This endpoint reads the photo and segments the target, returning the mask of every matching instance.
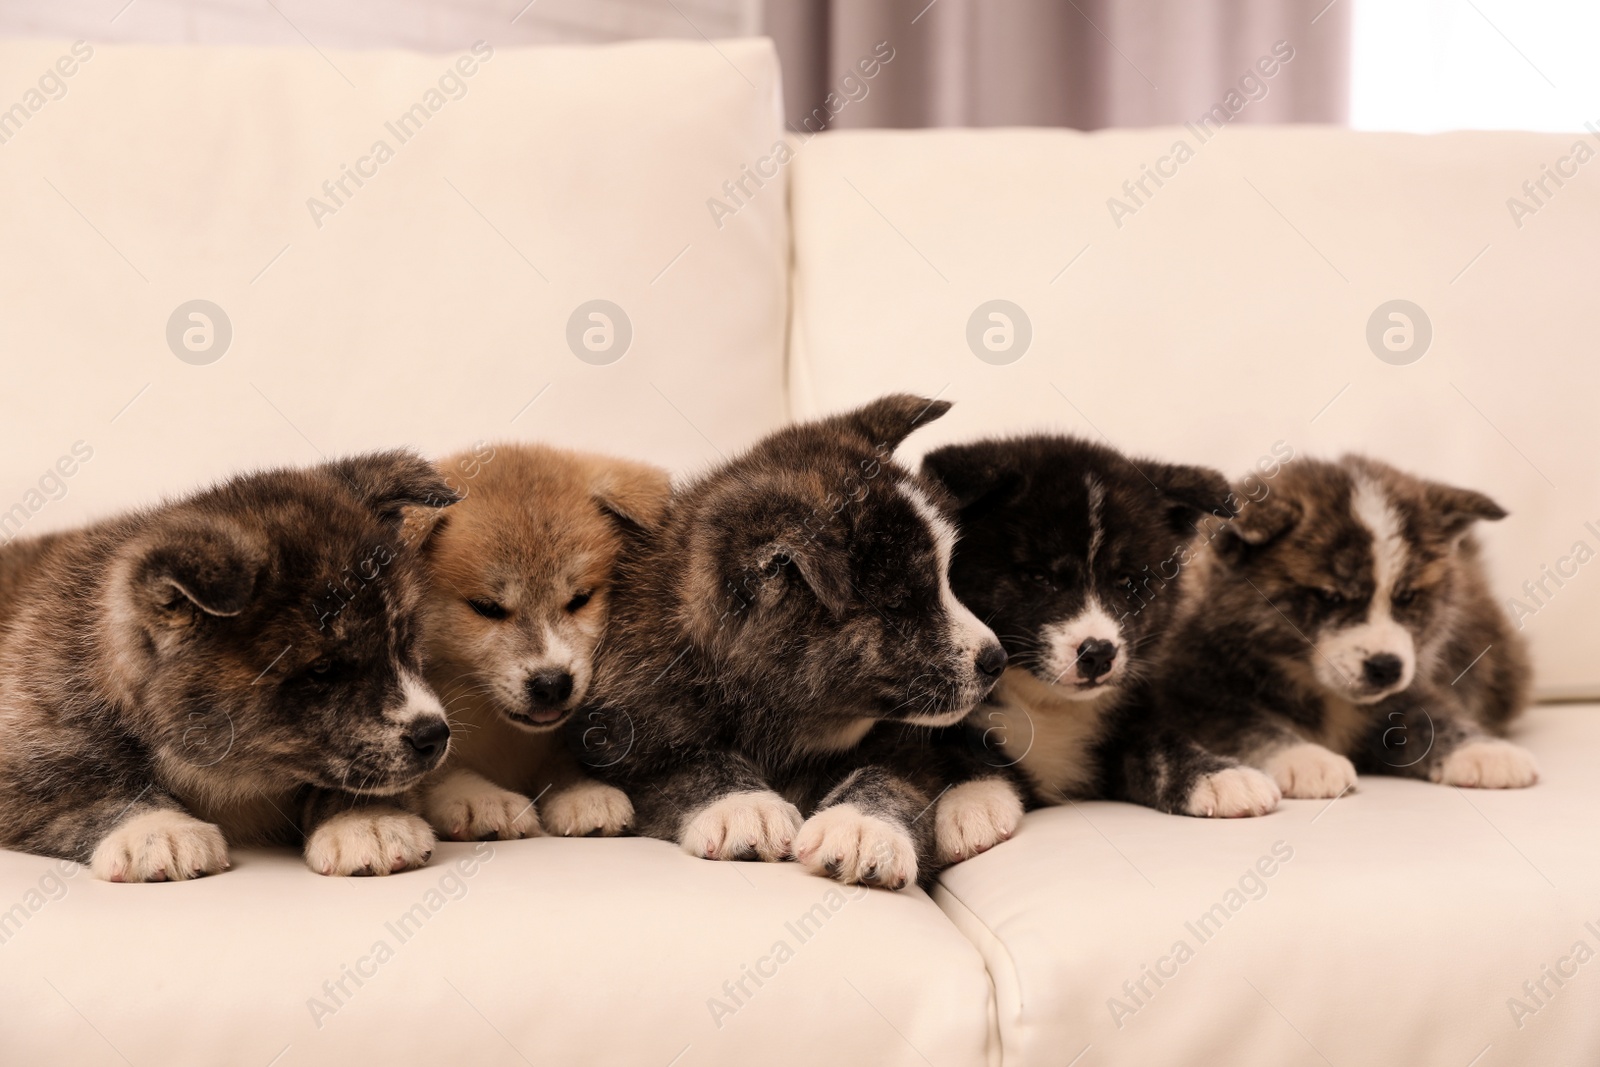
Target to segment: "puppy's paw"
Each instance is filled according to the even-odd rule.
[[[1228,768],[1201,777],[1192,788],[1184,808],[1185,813],[1193,816],[1226,818],[1262,816],[1276,809],[1282,795],[1277,784],[1272,778],[1255,768],[1241,766]]]
[[[819,812],[806,821],[795,841],[795,856],[811,873],[831,877],[846,884],[859,884],[897,890],[916,882],[918,867],[914,842],[902,827],[891,821],[865,813],[852,804],[839,804]]]
[[[1012,836],[1020,824],[1024,812],[1022,799],[1012,784],[999,777],[963,783],[952,788],[938,799],[936,811],[936,834],[938,858],[942,864],[956,863],[981,853]]]
[[[614,787],[598,782],[587,781],[561,791],[543,801],[541,805],[541,817],[547,832],[559,836],[615,836],[631,828],[634,816],[634,809],[626,793]]]
[[[1306,742],[1289,746],[1274,753],[1264,763],[1264,769],[1275,781],[1285,798],[1333,798],[1356,786],[1357,772],[1349,759],[1318,744]]]
[[[1449,753],[1431,773],[1432,781],[1455,786],[1485,788],[1521,788],[1533,785],[1539,778],[1538,766],[1532,754],[1522,747],[1501,739],[1478,739],[1464,743]]]
[[[164,882],[201,877],[227,869],[229,865],[226,841],[219,828],[180,811],[161,810],[147,812],[125,819],[98,843],[89,862],[94,877],[113,882]]]
[[[312,833],[305,846],[305,860],[312,870],[331,876],[387,875],[424,865],[431,856],[436,841],[433,832],[423,818],[394,809],[364,808],[340,813],[328,819]]]
[[[777,861],[788,857],[791,842],[802,821],[798,809],[778,794],[770,791],[753,791],[728,795],[687,817],[680,835],[681,847],[691,855],[708,859]]]
[[[450,840],[511,840],[541,835],[540,819],[532,800],[518,793],[502,789],[474,774],[450,775],[427,789],[423,805],[426,818],[439,835]]]

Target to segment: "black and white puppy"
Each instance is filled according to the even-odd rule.
[[[996,637],[952,594],[948,578],[955,528],[942,493],[891,460],[892,452],[910,431],[944,413],[949,404],[894,394],[847,414],[789,427],[678,491],[658,527],[636,532],[636,542],[622,553],[606,639],[599,649],[590,698],[569,726],[569,739],[593,774],[627,791],[634,803],[638,833],[677,842],[692,855],[715,859],[795,859],[840,881],[893,888],[930,880],[941,859],[935,831],[936,821],[958,827],[973,820],[957,808],[1006,809],[991,789],[945,794],[941,759],[916,760],[901,731],[957,725],[990,690],[1006,661]]]
[[[1524,646],[1491,594],[1472,529],[1477,520],[1501,520],[1506,512],[1482,493],[1420,479],[1364,457],[1347,456],[1336,462],[1303,459],[1284,469],[1271,495],[1247,507],[1217,540],[1218,549],[1197,572],[1197,593],[1174,632],[1161,684],[1162,719],[1213,748],[1266,771],[1288,797],[1336,797],[1357,783],[1357,771],[1406,776],[1459,786],[1525,787],[1539,777],[1532,754],[1498,736],[1526,704],[1530,671]]]
[[[1268,776],[1200,746],[1194,736],[1151,719],[1149,682],[1161,657],[1164,639],[1184,594],[1186,572],[1206,547],[1196,524],[1203,516],[1226,516],[1238,505],[1223,475],[1209,469],[1128,458],[1110,447],[1066,436],[1036,435],[947,446],[927,455],[922,472],[945,487],[958,502],[961,537],[951,570],[954,590],[1000,636],[1012,663],[987,702],[972,715],[996,764],[1014,764],[1025,774],[1037,804],[1095,797],[1128,800],[1168,812],[1202,816],[1262,815],[1277,806],[1279,791]]]

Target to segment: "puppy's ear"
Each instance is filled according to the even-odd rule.
[[[921,472],[925,477],[943,487],[954,500],[957,508],[966,517],[1008,499],[1022,486],[1022,476],[1014,467],[1003,462],[997,450],[982,443],[969,445],[955,445],[938,448],[924,457]]]
[[[402,544],[423,553],[429,552],[436,546],[439,536],[449,524],[451,513],[436,507],[418,506],[407,506],[402,509],[400,535]]]
[[[232,523],[203,519],[194,520],[169,524],[156,531],[138,556],[132,570],[135,587],[148,606],[171,609],[186,601],[209,616],[230,617],[240,615],[249,607],[268,559],[262,540]]]
[[[1198,520],[1206,514],[1226,518],[1233,514],[1231,505],[1232,492],[1226,478],[1220,472],[1204,467],[1158,463],[1141,464],[1141,471],[1168,501],[1168,523],[1175,532],[1192,533]]]
[[[644,529],[652,529],[658,526],[665,514],[672,495],[670,477],[666,471],[649,465],[606,458],[596,463],[591,472],[590,487],[592,498],[601,509],[626,524]]]
[[[759,548],[754,570],[765,578],[792,581],[798,577],[827,611],[836,619],[843,617],[851,601],[847,553],[842,545],[826,543],[822,538],[808,537],[781,540],[769,543]]]
[[[1476,491],[1428,481],[1424,489],[1424,499],[1428,514],[1435,525],[1448,540],[1463,535],[1473,523],[1480,520],[1498,521],[1506,517],[1508,512],[1486,495]]]
[[[1251,547],[1261,547],[1277,539],[1292,530],[1302,518],[1303,510],[1299,503],[1279,492],[1270,493],[1256,502],[1243,496],[1237,498],[1238,513],[1226,528],[1228,534],[1238,542]]]
[[[338,460],[327,465],[327,469],[382,518],[399,523],[406,507],[442,508],[458,502],[462,497],[449,483],[441,471],[420,456],[407,450],[389,450]]]
[[[835,417],[832,421],[861,435],[874,447],[886,454],[894,451],[912,431],[940,417],[950,409],[951,402],[924,398],[909,394],[889,394],[851,412]]]

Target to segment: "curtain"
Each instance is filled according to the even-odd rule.
[[[1225,109],[1229,121],[1343,123],[1348,115],[1350,0],[968,0],[765,0],[765,29],[776,41],[784,70],[786,118],[797,131],[823,128],[954,126],[1063,126],[1081,129],[1179,124]]]

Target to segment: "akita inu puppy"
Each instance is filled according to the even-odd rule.
[[[633,534],[658,523],[672,492],[667,472],[645,464],[533,445],[483,445],[439,464],[463,499],[447,513],[420,513],[415,520],[432,526],[421,540],[430,578],[422,625],[428,677],[445,701],[455,736],[449,760],[429,781],[424,810],[437,833],[456,840],[521,838],[545,832],[565,836],[621,834],[632,823],[633,807],[622,791],[585,777],[554,732],[589,692],[595,648],[603,638],[617,557]]]
[[[958,503],[961,535],[951,572],[954,591],[996,630],[1012,660],[999,685],[970,721],[983,732],[991,763],[1021,770],[1037,804],[1094,798],[1127,800],[1171,813],[1213,817],[1261,815],[1276,807],[1280,793],[1271,778],[1229,756],[1203,748],[1198,733],[1167,728],[1151,715],[1152,686],[1195,559],[1210,551],[1197,534],[1197,523],[1214,525],[1237,505],[1224,476],[1210,469],[1127,457],[1108,446],[1066,436],[1034,435],[945,446],[926,456],[922,472],[945,487]]]
[[[228,867],[228,844],[303,841],[306,862],[322,874],[387,874],[427,862],[435,839],[406,794],[445,756],[450,734],[439,702],[423,680],[412,616],[422,592],[418,567],[400,532],[404,506],[442,507],[456,498],[434,467],[408,452],[386,452],[295,470],[276,470],[242,476],[190,497],[73,531],[16,543],[0,552],[0,587],[6,598],[0,632],[0,846],[75,860],[109,881],[167,881],[208,875]]]
[[[991,688],[1006,662],[995,635],[953,596],[947,575],[955,533],[947,501],[937,488],[892,461],[892,451],[912,430],[944,413],[949,404],[896,394],[846,414],[783,429],[678,492],[661,524],[621,564],[591,698],[570,726],[569,736],[596,775],[629,790],[640,833],[676,842],[692,855],[713,859],[785,859],[791,854],[811,870],[845,881],[894,888],[931,880],[944,855],[967,854],[1005,835],[1022,813],[1008,782],[941,794],[948,781],[938,758],[920,759],[899,732],[956,725]],[[969,840],[939,843],[939,828]],[[983,823],[985,841],[971,840],[972,823]]]
[[[1492,596],[1472,528],[1477,521],[1503,519],[1507,512],[1480,492],[1426,481],[1365,457],[1347,456],[1336,462],[1298,460],[1279,476],[1273,494],[1241,511],[1197,574],[1197,587],[1175,629],[1161,677],[1162,720],[1216,750],[1270,773],[1287,797],[1336,797],[1356,784],[1358,772],[1398,775],[1458,786],[1501,788],[1529,787],[1539,776],[1532,754],[1499,736],[1526,705],[1531,675],[1525,646]]]

